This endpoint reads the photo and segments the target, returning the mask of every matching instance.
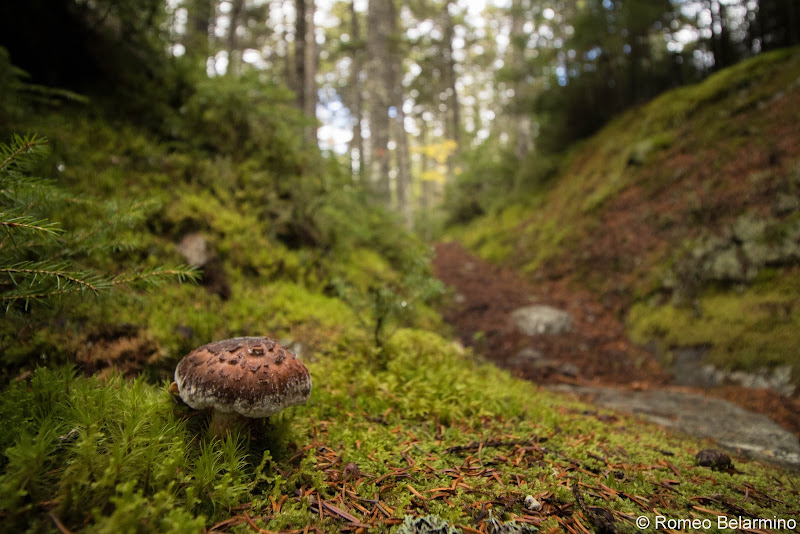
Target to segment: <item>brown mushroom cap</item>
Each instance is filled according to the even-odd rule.
[[[309,371],[296,355],[268,337],[241,337],[211,343],[200,347],[191,352],[180,361],[174,374],[180,397],[191,407],[197,409],[211,408],[224,413],[235,413],[251,418],[267,417],[278,412],[291,405],[302,404],[308,400],[312,385]]]

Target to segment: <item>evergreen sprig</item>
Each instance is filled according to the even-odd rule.
[[[29,171],[32,167],[47,151],[47,142],[45,138],[40,138],[35,135],[31,135],[21,136],[15,133],[10,144],[0,143],[0,184],[2,184],[6,178],[14,178],[18,177],[20,173]]]
[[[33,176],[32,172],[47,150],[47,140],[33,135],[14,135],[8,144],[0,143],[0,304],[6,312],[29,310],[31,304],[68,296],[107,295],[116,287],[151,288],[169,280],[195,280],[199,277],[195,269],[184,265],[173,267],[162,266],[114,274],[107,274],[87,266],[102,258],[107,259],[110,252],[135,248],[131,236],[152,207],[152,203],[140,202],[127,206],[75,196],[46,180]],[[52,216],[66,216],[77,209],[84,218],[95,221],[70,230],[53,220]]]

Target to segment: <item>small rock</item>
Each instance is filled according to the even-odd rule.
[[[531,495],[527,495],[524,502],[525,508],[532,511],[539,511],[542,507],[542,503],[541,503]]]
[[[571,330],[573,319],[571,315],[567,312],[553,307],[542,305],[535,305],[517,309],[511,313],[511,317],[516,327],[523,333],[530,336],[545,334],[559,334],[567,332]]]
[[[729,455],[717,449],[704,449],[697,453],[696,458],[698,465],[710,468],[714,470],[722,470],[731,469],[733,466],[732,461]]]
[[[177,246],[178,252],[182,255],[189,265],[196,267],[203,267],[208,263],[212,256],[207,240],[202,234],[196,232],[185,235]]]

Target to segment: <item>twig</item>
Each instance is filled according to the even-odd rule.
[[[53,513],[49,513],[48,515],[53,522],[55,526],[61,534],[72,534],[72,532],[67,528],[63,524]]]

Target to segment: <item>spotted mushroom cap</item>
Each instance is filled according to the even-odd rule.
[[[296,355],[268,337],[241,337],[211,343],[200,347],[191,352],[180,361],[174,374],[180,397],[191,407],[197,409],[213,408],[224,413],[237,413],[243,416],[257,418],[270,416],[292,405],[303,404],[308,400],[312,385],[309,371]]]

